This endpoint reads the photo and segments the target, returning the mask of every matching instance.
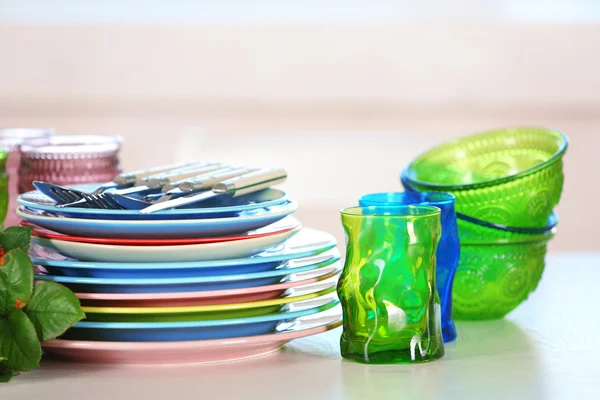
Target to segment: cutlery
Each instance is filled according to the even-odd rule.
[[[186,186],[191,184],[196,185],[197,182],[201,180],[213,181],[217,176],[222,179],[226,179],[240,175],[245,172],[250,172],[251,169],[235,166],[221,166],[220,168],[202,173],[190,178],[187,178],[172,182],[163,186],[161,192],[165,194],[178,194],[177,189],[182,185]],[[192,191],[203,189],[209,189],[213,186],[207,187],[208,183],[198,184],[198,188],[183,193],[188,193]],[[245,171],[243,172],[237,172],[239,171]]]
[[[145,178],[140,185],[120,190],[111,191],[111,193],[119,195],[127,195],[141,193],[151,191],[156,191],[160,192],[162,188],[175,182],[180,182],[198,175],[222,169],[227,166],[217,163],[205,163],[203,164],[198,164],[155,175]]]
[[[72,204],[76,204],[80,206],[87,207],[92,206],[98,208],[120,208],[117,203],[111,207],[96,198],[102,194],[95,195],[77,190],[64,187],[61,186],[38,181],[33,182],[34,187],[47,196],[53,199],[57,203],[57,207],[64,207]]]
[[[121,189],[133,186],[141,183],[142,179],[153,175],[188,166],[198,162],[181,162],[178,163],[130,172],[121,174],[115,177],[112,182],[108,182],[101,185],[93,192],[90,194],[98,194],[104,192],[105,190],[114,188]]]
[[[211,191],[181,197],[152,205],[141,210],[140,213],[147,214],[163,210],[199,202],[212,198],[225,195],[235,197],[265,189],[277,184],[284,182],[287,177],[285,170],[280,168],[268,168],[255,171],[220,182],[214,185]]]
[[[121,195],[115,195],[114,192],[104,193],[104,198],[109,199],[123,208],[129,210],[141,210],[153,204],[158,204],[168,201],[174,197],[179,197],[183,195],[187,195],[201,191],[209,190],[216,184],[224,180],[232,178],[259,170],[255,168],[224,168],[209,173],[200,175],[194,178],[180,181],[179,187],[172,189],[161,195],[149,196],[143,200]]]
[[[144,184],[130,188],[109,192],[115,195],[136,194],[147,192],[151,192],[160,191],[163,185],[167,184],[172,181],[179,181],[183,179],[195,176],[199,173],[215,170],[221,168],[222,164],[208,164],[196,164],[162,173],[157,174],[141,179]],[[37,188],[45,194],[48,190],[55,195],[63,194],[60,204],[55,205],[60,208],[71,207],[85,207],[90,205],[101,208],[108,209],[121,209],[124,208],[114,201],[113,196],[106,197],[108,192],[104,192],[96,194],[92,193],[86,193],[72,189],[62,188],[51,185],[50,190],[42,184]]]
[[[216,184],[222,181],[253,172],[258,171],[258,168],[251,168],[240,167],[236,168],[233,168],[216,171],[210,174],[201,175],[194,178],[182,181],[177,187],[170,190],[165,193],[170,195],[189,194],[198,191],[211,189]],[[166,201],[161,199],[160,201]]]
[[[92,193],[86,193],[75,189],[63,187],[46,182],[37,181],[33,182],[34,187],[47,196],[56,201],[58,207],[75,206],[82,205],[85,201],[85,195],[90,195],[99,194],[109,189],[123,185],[130,185],[135,184],[138,180],[143,183],[153,178],[160,178],[166,175],[168,176],[174,171],[178,171],[190,169],[198,165],[206,165],[206,163],[202,164],[195,162],[189,162],[185,163],[173,164],[169,166],[159,167],[132,173],[124,174],[118,176],[111,182],[103,184]],[[120,189],[124,191],[129,189]],[[133,180],[135,176],[136,181]]]

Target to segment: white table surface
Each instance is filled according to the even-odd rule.
[[[39,369],[21,375],[8,384],[0,384],[0,400],[34,399],[39,400],[64,399],[194,399],[426,399],[600,399],[600,314],[595,301],[600,294],[600,253],[551,255],[538,290],[529,299],[504,320],[474,323],[457,323],[459,337],[456,343],[448,345],[446,355],[442,360],[420,365],[367,366],[341,360],[338,345],[340,329],[290,343],[282,351],[263,357],[238,362],[204,365],[156,367],[123,367],[84,365],[55,361],[43,361]]]

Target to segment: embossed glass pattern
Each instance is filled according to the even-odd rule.
[[[414,363],[436,360],[444,355],[444,344],[442,339],[440,301],[436,286],[436,254],[441,232],[440,209],[432,206],[372,206],[347,208],[341,211],[342,223],[347,236],[347,242],[345,266],[336,290],[343,306],[343,332],[340,340],[341,354],[345,358],[363,363]]]
[[[460,259],[454,283],[453,294],[453,315],[455,319],[472,320],[482,320],[502,318],[519,305],[535,290],[542,275],[545,265],[545,258],[548,241],[555,235],[555,229],[546,234],[536,235],[520,235],[509,239],[497,240],[462,242]]]
[[[441,304],[441,323],[444,342],[449,342],[455,340],[457,335],[455,326],[452,317],[452,285],[459,259],[460,249],[457,227],[457,221],[454,206],[454,195],[447,193],[432,192],[426,193],[409,192],[397,193],[378,193],[362,196],[359,201],[359,206],[385,206],[424,205],[434,206],[440,208],[442,232],[437,251],[436,264],[436,284]]]
[[[19,188],[21,193],[34,189],[32,181],[46,181],[60,185],[82,184],[96,182],[108,182],[121,172],[119,154],[122,138],[115,136],[85,135],[67,135],[63,136],[54,136],[46,140],[29,142],[21,148],[22,155],[20,169],[21,182]]]
[[[495,130],[467,137],[441,145],[423,154],[412,162],[403,174],[407,182],[418,191],[440,191],[453,193],[456,198],[456,212],[480,220],[512,227],[545,227],[554,207],[558,204],[562,191],[564,178],[562,158],[566,151],[568,143],[566,136],[555,130],[533,127],[520,127],[515,128]]]

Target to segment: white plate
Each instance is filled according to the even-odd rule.
[[[141,246],[111,245],[65,241],[56,239],[48,239],[32,237],[33,241],[69,257],[84,261],[115,262],[172,262],[205,261],[246,257],[256,254],[285,241],[300,231],[300,226],[295,229],[268,236],[235,241],[186,245],[152,246]]]

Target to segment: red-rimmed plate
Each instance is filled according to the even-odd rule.
[[[243,240],[275,235],[296,229],[300,227],[299,221],[292,217],[287,217],[279,221],[259,229],[249,231],[243,234],[223,236],[219,237],[185,238],[154,239],[150,238],[143,239],[131,238],[105,238],[74,236],[64,234],[52,231],[24,220],[20,222],[20,226],[28,226],[34,228],[32,234],[34,236],[46,239],[54,239],[73,242],[118,245],[149,246],[184,245],[227,242],[232,241]]]

